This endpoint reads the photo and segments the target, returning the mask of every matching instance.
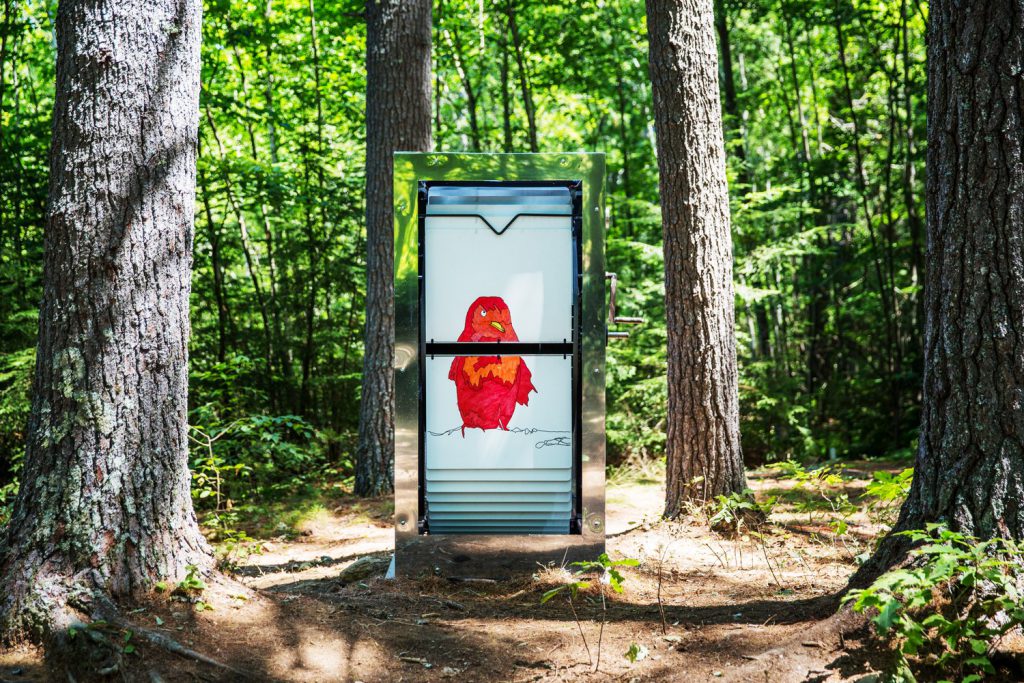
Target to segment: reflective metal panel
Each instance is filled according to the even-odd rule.
[[[394,160],[395,274],[395,353],[396,427],[395,480],[396,572],[407,577],[429,571],[454,576],[501,576],[513,571],[534,569],[537,562],[565,562],[595,558],[605,547],[605,345],[606,341],[603,183],[606,168],[603,154],[492,154],[396,153]],[[575,534],[423,535],[418,528],[421,468],[419,453],[421,446],[419,328],[420,275],[422,268],[418,223],[418,185],[420,181],[582,181],[582,306],[580,328],[583,361],[581,386],[582,460],[579,474],[582,491],[582,529]]]

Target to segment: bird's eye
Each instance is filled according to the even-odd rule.
[[[481,317],[486,317],[486,311],[485,309],[481,309],[480,312]]]

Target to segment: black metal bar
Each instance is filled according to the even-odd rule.
[[[572,371],[573,479],[572,514],[570,524],[570,534],[583,534],[583,495],[582,476],[583,460],[582,415],[583,361],[584,355],[582,325],[583,264],[583,246],[582,239],[583,221],[582,210],[583,182],[578,180],[569,184],[572,206],[572,234],[574,243],[572,322],[572,343],[574,347],[572,358]]]
[[[570,342],[429,342],[425,344],[425,356],[483,356],[516,355],[571,355],[574,351],[574,345]]]
[[[422,534],[429,531],[428,525],[427,502],[425,494],[426,471],[425,462],[426,403],[425,398],[426,383],[425,378],[426,364],[424,332],[426,319],[425,314],[425,216],[428,204],[429,190],[429,182],[419,181],[417,194],[418,230],[417,266],[418,270],[418,401],[418,506],[416,523],[418,533]]]

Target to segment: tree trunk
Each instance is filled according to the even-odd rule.
[[[513,150],[513,144],[511,120],[511,98],[509,76],[509,66],[508,49],[507,40],[501,46],[502,58],[500,69],[501,95],[502,106],[503,136],[503,151],[510,154]]]
[[[911,242],[911,282],[915,285],[923,281],[924,271],[924,264],[921,235],[921,219],[919,215],[916,194],[916,144],[912,84],[910,73],[910,60],[908,26],[908,10],[906,0],[901,0],[900,16],[901,20],[902,69],[905,125],[904,130],[904,149],[903,194]],[[918,290],[914,295],[915,310],[912,328],[916,329],[924,323],[924,297]],[[921,368],[915,366],[915,376]]]
[[[444,30],[442,34],[449,48],[450,54],[466,98],[466,105],[470,128],[470,144],[472,151],[477,152],[481,151],[481,133],[478,118],[478,112],[479,106],[476,88],[468,71],[461,39],[457,27],[453,25],[451,30]]]
[[[367,5],[367,159],[366,182],[367,260],[366,328],[355,489],[359,495],[378,495],[393,489],[393,346],[394,340],[393,289],[393,215],[392,211],[393,153],[398,150],[427,151],[431,146],[431,4],[429,0],[371,0]]]
[[[3,587],[0,620],[8,636],[59,637],[73,619],[67,605],[79,603],[84,588],[127,597],[150,589],[156,581],[184,576],[187,565],[211,566],[210,554],[193,512],[187,456],[187,401],[190,274],[194,220],[200,59],[201,4],[196,0],[109,1],[62,0],[57,13],[57,72],[39,340],[22,485],[10,523],[0,573]]]
[[[743,491],[746,483],[740,448],[731,235],[712,2],[708,0],[647,0],[651,72],[657,140],[665,257],[666,315],[668,334],[668,399],[666,516],[678,517],[688,501],[704,501],[715,495]]]
[[[523,105],[527,121],[527,136],[531,153],[535,153],[539,151],[535,108],[520,34],[517,21],[513,0],[509,0],[506,4],[507,21],[517,66]]]
[[[246,265],[246,269],[250,278],[261,316],[264,347],[265,385],[271,409],[275,410],[278,404],[273,368],[275,359],[279,358],[282,368],[287,364],[288,360],[283,353],[279,353],[274,342],[267,302],[260,280],[258,254],[251,244],[246,218],[240,202],[235,195],[225,149],[218,132],[215,121],[209,106],[205,106],[204,111],[210,134],[213,138],[219,153],[220,165],[226,198],[239,226],[241,247]]]
[[[230,315],[226,302],[226,298],[224,290],[224,275],[221,251],[221,232],[214,220],[205,173],[200,169],[198,173],[199,181],[199,189],[206,219],[208,237],[211,249],[211,268],[213,275],[213,286],[214,300],[217,313],[218,337],[218,345],[217,358],[222,364],[225,360],[228,343],[228,320]]]
[[[929,103],[926,201],[927,265],[925,276],[924,396],[921,429],[912,488],[894,531],[919,528],[930,522],[941,522],[956,530],[983,537],[1024,538],[1024,415],[1020,398],[1024,391],[1024,209],[1024,168],[1020,163],[1024,139],[1018,66],[1024,58],[1024,44],[1015,4],[1007,0],[989,3],[969,3],[935,0],[930,4],[928,45]],[[862,581],[899,560],[906,549],[904,537],[890,536],[855,581]]]
[[[303,346],[301,363],[302,371],[299,402],[299,414],[308,417],[314,412],[310,384],[316,354],[315,343],[315,327],[316,305],[319,286],[317,278],[320,260],[321,241],[317,239],[315,224],[310,213],[310,199],[314,194],[310,192],[308,155],[303,154],[306,186],[306,250],[308,258],[308,288],[305,307],[305,340]],[[316,169],[317,179],[317,192],[321,232],[328,230],[325,210],[327,194],[325,190],[323,170],[324,152],[324,123],[321,82],[321,72],[315,4],[313,0],[308,0],[309,22],[312,63],[314,78],[316,111],[317,151]]]

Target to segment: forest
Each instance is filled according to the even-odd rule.
[[[589,0],[536,3],[523,0],[264,0],[3,0],[0,22],[0,680],[509,680],[963,681],[1024,679],[1024,602],[1020,590],[1024,527],[1024,110],[1020,94],[1024,31],[1016,3],[886,0]],[[384,577],[395,549],[395,491],[392,153],[604,153],[604,267],[618,276],[616,311],[645,320],[605,348],[607,553],[511,573]]]

